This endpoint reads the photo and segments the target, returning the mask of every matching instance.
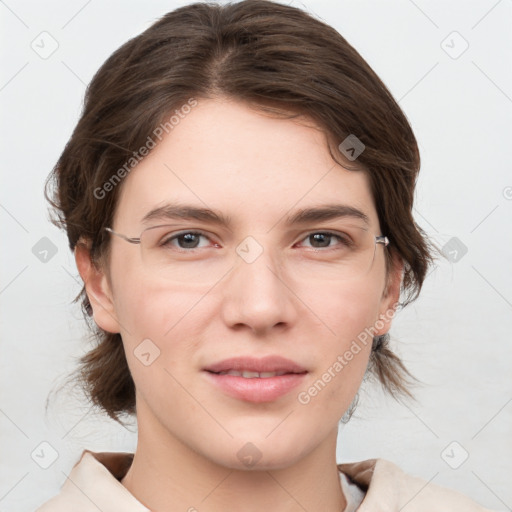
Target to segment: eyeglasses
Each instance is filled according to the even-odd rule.
[[[176,226],[166,225],[157,225],[146,228],[136,239],[117,232],[108,227],[103,228],[108,232],[132,244],[139,244],[141,249],[141,261],[144,268],[154,278],[168,282],[191,285],[198,284],[215,284],[235,265],[237,257],[249,264],[257,260],[263,251],[261,244],[253,237],[248,237],[232,248],[224,247],[216,241],[216,237],[200,229],[182,229],[176,232]],[[376,236],[364,227],[353,223],[346,223],[338,226],[336,230],[315,230],[307,233],[291,247],[285,249],[279,262],[286,275],[298,280],[327,280],[331,281],[361,278],[369,272],[375,259],[377,245],[389,246],[389,239],[385,236]],[[201,237],[209,242],[201,246]]]

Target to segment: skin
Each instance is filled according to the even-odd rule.
[[[120,333],[136,388],[138,443],[134,461],[122,483],[142,503],[153,510],[252,511],[344,510],[345,503],[336,466],[336,446],[339,420],[350,405],[360,385],[368,363],[371,341],[307,404],[298,403],[297,394],[319,379],[362,331],[383,317],[376,334],[388,333],[390,326],[389,312],[399,295],[401,266],[396,262],[392,273],[386,274],[383,246],[377,246],[375,259],[369,272],[355,279],[311,278],[312,272],[298,272],[302,265],[327,265],[309,259],[305,247],[296,247],[312,232],[337,229],[340,220],[315,222],[291,231],[280,219],[300,208],[331,203],[351,205],[368,214],[371,232],[379,236],[381,232],[366,173],[346,170],[329,156],[324,134],[311,123],[272,118],[232,99],[218,98],[200,102],[124,180],[112,228],[131,237],[140,236],[144,213],[168,201],[178,201],[219,210],[234,220],[230,230],[193,221],[180,221],[175,231],[191,228],[207,230],[231,254],[245,237],[252,236],[264,250],[250,265],[241,258],[231,258],[225,268],[232,269],[216,282],[173,283],[148,272],[142,263],[140,248],[112,235],[109,267],[99,271],[92,265],[86,248],[76,248],[76,261],[93,308],[95,322],[106,331]],[[262,356],[274,353],[296,361],[308,370],[304,385],[271,403],[253,403],[227,396],[206,380],[201,367],[237,355]],[[142,340],[149,338],[160,349],[160,356],[147,367],[133,353]],[[262,459],[249,469],[236,454],[248,441],[257,447]],[[209,266],[213,252],[203,254]],[[202,238],[203,247],[214,243]],[[296,256],[301,252],[306,259],[305,263]]]

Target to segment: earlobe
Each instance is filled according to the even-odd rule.
[[[376,335],[380,335],[388,333],[391,327],[392,320],[394,317],[399,303],[401,287],[403,275],[403,270],[404,266],[402,261],[399,257],[395,256],[392,259],[392,264],[386,282],[386,286],[381,299],[381,305],[378,325],[379,329]]]
[[[93,317],[96,324],[102,329],[108,332],[115,333],[120,333],[119,324],[115,311],[112,294],[106,275],[102,270],[97,268],[91,259],[90,252],[86,243],[79,241],[75,247],[74,254],[77,267],[86,289],[86,292],[93,310]]]

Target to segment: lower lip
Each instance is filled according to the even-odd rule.
[[[303,382],[306,373],[296,374],[287,374],[279,376],[264,378],[246,378],[239,376],[225,374],[221,375],[206,371],[207,378],[227,394],[235,398],[247,401],[259,403],[264,402],[271,402],[286,394]]]

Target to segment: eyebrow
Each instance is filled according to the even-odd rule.
[[[141,222],[147,223],[153,220],[175,219],[196,220],[212,224],[216,224],[228,227],[231,225],[231,218],[208,208],[197,207],[191,205],[167,204],[149,211],[143,218]]]
[[[229,228],[232,224],[232,220],[230,216],[226,216],[220,212],[207,208],[197,207],[192,205],[174,204],[167,204],[153,209],[143,216],[142,222],[146,224],[154,220],[169,220],[173,219],[182,220],[196,220],[211,224],[215,224]],[[366,225],[370,224],[369,217],[362,211],[352,206],[339,204],[328,204],[316,207],[310,207],[298,210],[292,215],[285,216],[285,223],[287,226],[338,219],[339,218],[353,218],[362,220]]]

